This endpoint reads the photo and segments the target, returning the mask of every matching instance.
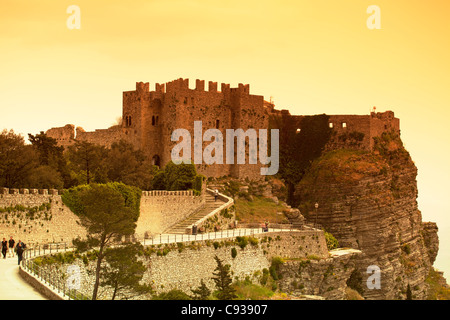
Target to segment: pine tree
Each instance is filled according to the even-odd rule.
[[[221,300],[231,300],[236,297],[235,290],[232,285],[232,278],[230,272],[230,265],[224,265],[222,261],[215,255],[215,259],[217,263],[217,267],[216,267],[213,279],[215,283],[218,290],[217,297]]]
[[[209,295],[210,297],[211,292],[205,284],[202,278],[201,283],[201,285],[196,289],[191,290],[194,295],[193,299],[196,300],[208,300]]]
[[[412,292],[410,286],[410,284],[408,284],[407,287],[406,296],[406,300],[413,300],[412,297]]]

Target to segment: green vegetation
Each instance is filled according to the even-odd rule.
[[[92,183],[104,184],[111,182],[118,182],[145,190],[185,190],[192,189],[200,193],[204,177],[196,173],[194,165],[179,165],[169,164],[163,169],[153,166],[151,160],[140,150],[135,150],[131,144],[124,141],[114,142],[109,148],[84,141],[77,141],[72,145],[66,148],[58,146],[56,139],[50,138],[43,131],[35,135],[29,134],[29,140],[32,144],[26,144],[23,137],[15,134],[13,130],[4,130],[0,135],[0,164],[0,185],[9,188],[21,188],[25,186],[41,189],[66,189],[81,185],[88,185]]]
[[[362,275],[360,271],[355,269],[351,274],[349,278],[346,283],[348,287],[354,290],[361,295],[363,295],[364,291],[362,286],[363,284],[363,279]]]
[[[235,291],[236,291],[232,284],[232,278],[230,272],[230,265],[224,265],[221,259],[215,256],[215,261],[216,259],[217,266],[213,275],[212,279],[216,285],[217,291],[215,294],[216,297],[221,300],[231,300],[237,297]]]
[[[153,289],[148,285],[144,285],[140,284],[144,274],[147,269],[143,262],[138,260],[138,255],[141,250],[142,252],[142,245],[139,243],[112,248],[108,248],[105,252],[105,259],[107,263],[102,266],[101,272],[100,285],[104,288],[112,288],[113,291],[111,300],[114,300],[120,292],[124,299],[128,299],[134,296],[138,296],[144,294],[151,293]]]
[[[272,201],[272,200],[266,198],[253,196],[253,200],[249,201],[241,198],[235,200],[236,214],[236,219],[241,223],[246,223],[257,222],[261,223],[265,221],[269,221],[272,223],[286,223],[288,222],[287,218],[283,215],[277,213],[285,211],[285,207]]]
[[[202,278],[200,286],[196,289],[191,289],[191,290],[194,295],[192,298],[194,300],[209,300],[211,295],[211,292],[205,284],[203,280]]]
[[[87,186],[77,187],[66,191],[62,196],[63,202],[79,217],[82,224],[86,229],[88,233],[87,240],[75,239],[74,244],[79,251],[84,251],[98,247],[97,262],[95,274],[95,282],[92,297],[93,301],[97,299],[100,282],[102,260],[110,253],[107,249],[117,237],[133,234],[139,215],[139,208],[141,191],[137,188],[118,183],[110,183],[108,184],[92,184]]]
[[[339,248],[339,243],[338,241],[332,234],[325,231],[324,234],[325,234],[325,238],[327,245],[327,249],[330,250],[336,249]]]
[[[242,281],[238,281],[234,283],[234,287],[236,294],[236,298],[240,300],[263,300],[271,298],[275,293],[270,289],[268,287],[252,283],[249,279]]]
[[[270,274],[274,280],[278,280],[281,279],[282,276],[279,269],[280,269],[280,264],[281,266],[284,262],[284,260],[280,257],[273,257],[272,260],[271,265],[269,269]]]
[[[428,290],[428,294],[427,299],[430,300],[450,300],[450,288],[444,286],[445,280],[434,268],[431,268],[429,273],[425,281],[429,288]]]
[[[302,118],[300,125],[294,118],[290,118],[271,119],[275,122],[281,121],[284,123],[276,123],[274,127],[282,128],[280,132],[280,168],[278,176],[285,181],[287,188],[287,202],[291,203],[293,199],[294,186],[302,179],[304,174],[314,160],[318,158],[322,153],[323,148],[330,139],[332,130],[329,126],[329,116],[324,115],[306,116]],[[297,133],[297,128],[301,128],[301,132]]]
[[[152,189],[159,190],[189,190],[191,189],[199,193],[201,192],[202,184],[205,177],[197,174],[196,168],[194,164],[186,164],[182,163],[177,165],[172,162],[169,162],[164,169],[158,169],[155,174],[154,178],[152,182]]]

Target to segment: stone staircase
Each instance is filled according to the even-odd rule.
[[[217,208],[223,205],[225,202],[219,198],[215,201],[214,195],[207,192],[205,196],[205,205],[198,211],[189,216],[184,220],[181,221],[171,227],[164,232],[166,234],[186,234],[186,229],[210,213]]]

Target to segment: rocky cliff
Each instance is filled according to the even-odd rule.
[[[399,136],[394,133],[386,133],[375,139],[375,146],[372,152],[367,151],[344,149],[325,152],[313,162],[295,188],[293,203],[311,223],[315,221],[338,239],[341,247],[349,247],[361,250],[363,254],[358,256],[356,265],[363,284],[359,291],[367,299],[405,299],[409,284],[414,299],[427,299],[427,288],[426,280],[437,254],[438,248],[437,225],[430,222],[424,223],[416,201],[418,193],[416,180],[417,169],[409,154],[404,148]],[[365,284],[368,277],[367,267],[377,265],[381,271],[381,289],[369,289]]]

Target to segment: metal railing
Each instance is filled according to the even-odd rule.
[[[62,298],[66,298],[69,300],[90,300],[87,296],[69,284],[68,281],[60,271],[44,267],[32,260],[32,258],[35,258],[58,253],[73,251],[75,247],[69,246],[65,243],[51,243],[47,244],[43,244],[34,246],[26,249],[23,253],[23,258],[21,262],[22,269],[32,275],[44,285],[58,293]]]
[[[279,228],[269,227],[266,232],[262,227],[250,228],[240,228],[227,229],[213,232],[193,234],[160,234],[154,237],[146,239],[140,240],[135,238],[135,241],[141,242],[144,246],[147,245],[153,245],[162,244],[183,242],[200,241],[220,239],[229,238],[234,238],[240,236],[251,236],[263,234],[269,232],[284,232],[299,231],[302,229],[295,228],[291,225]]]
[[[33,275],[43,284],[48,288],[52,289],[64,298],[66,298],[69,300],[91,300],[87,296],[78,290],[72,287],[67,283],[67,279],[64,279],[60,271],[52,270],[41,266],[36,263],[32,260],[28,259],[24,259],[22,262],[22,266],[24,270]]]
[[[90,298],[79,290],[72,288],[65,277],[60,270],[54,270],[50,268],[45,268],[31,259],[34,258],[76,250],[73,246],[66,243],[50,243],[31,246],[24,251],[23,255],[23,259],[21,263],[23,270],[34,276],[45,285],[52,289],[63,297],[72,300],[85,300]],[[259,235],[267,233],[300,231],[305,229],[284,224],[272,224],[266,229],[260,225],[256,224],[254,228],[253,225],[241,225],[237,228],[221,230],[215,232],[192,234],[161,234],[149,239],[138,239],[134,236],[132,242],[140,242],[144,245],[154,245],[184,242],[201,241],[221,239]]]

